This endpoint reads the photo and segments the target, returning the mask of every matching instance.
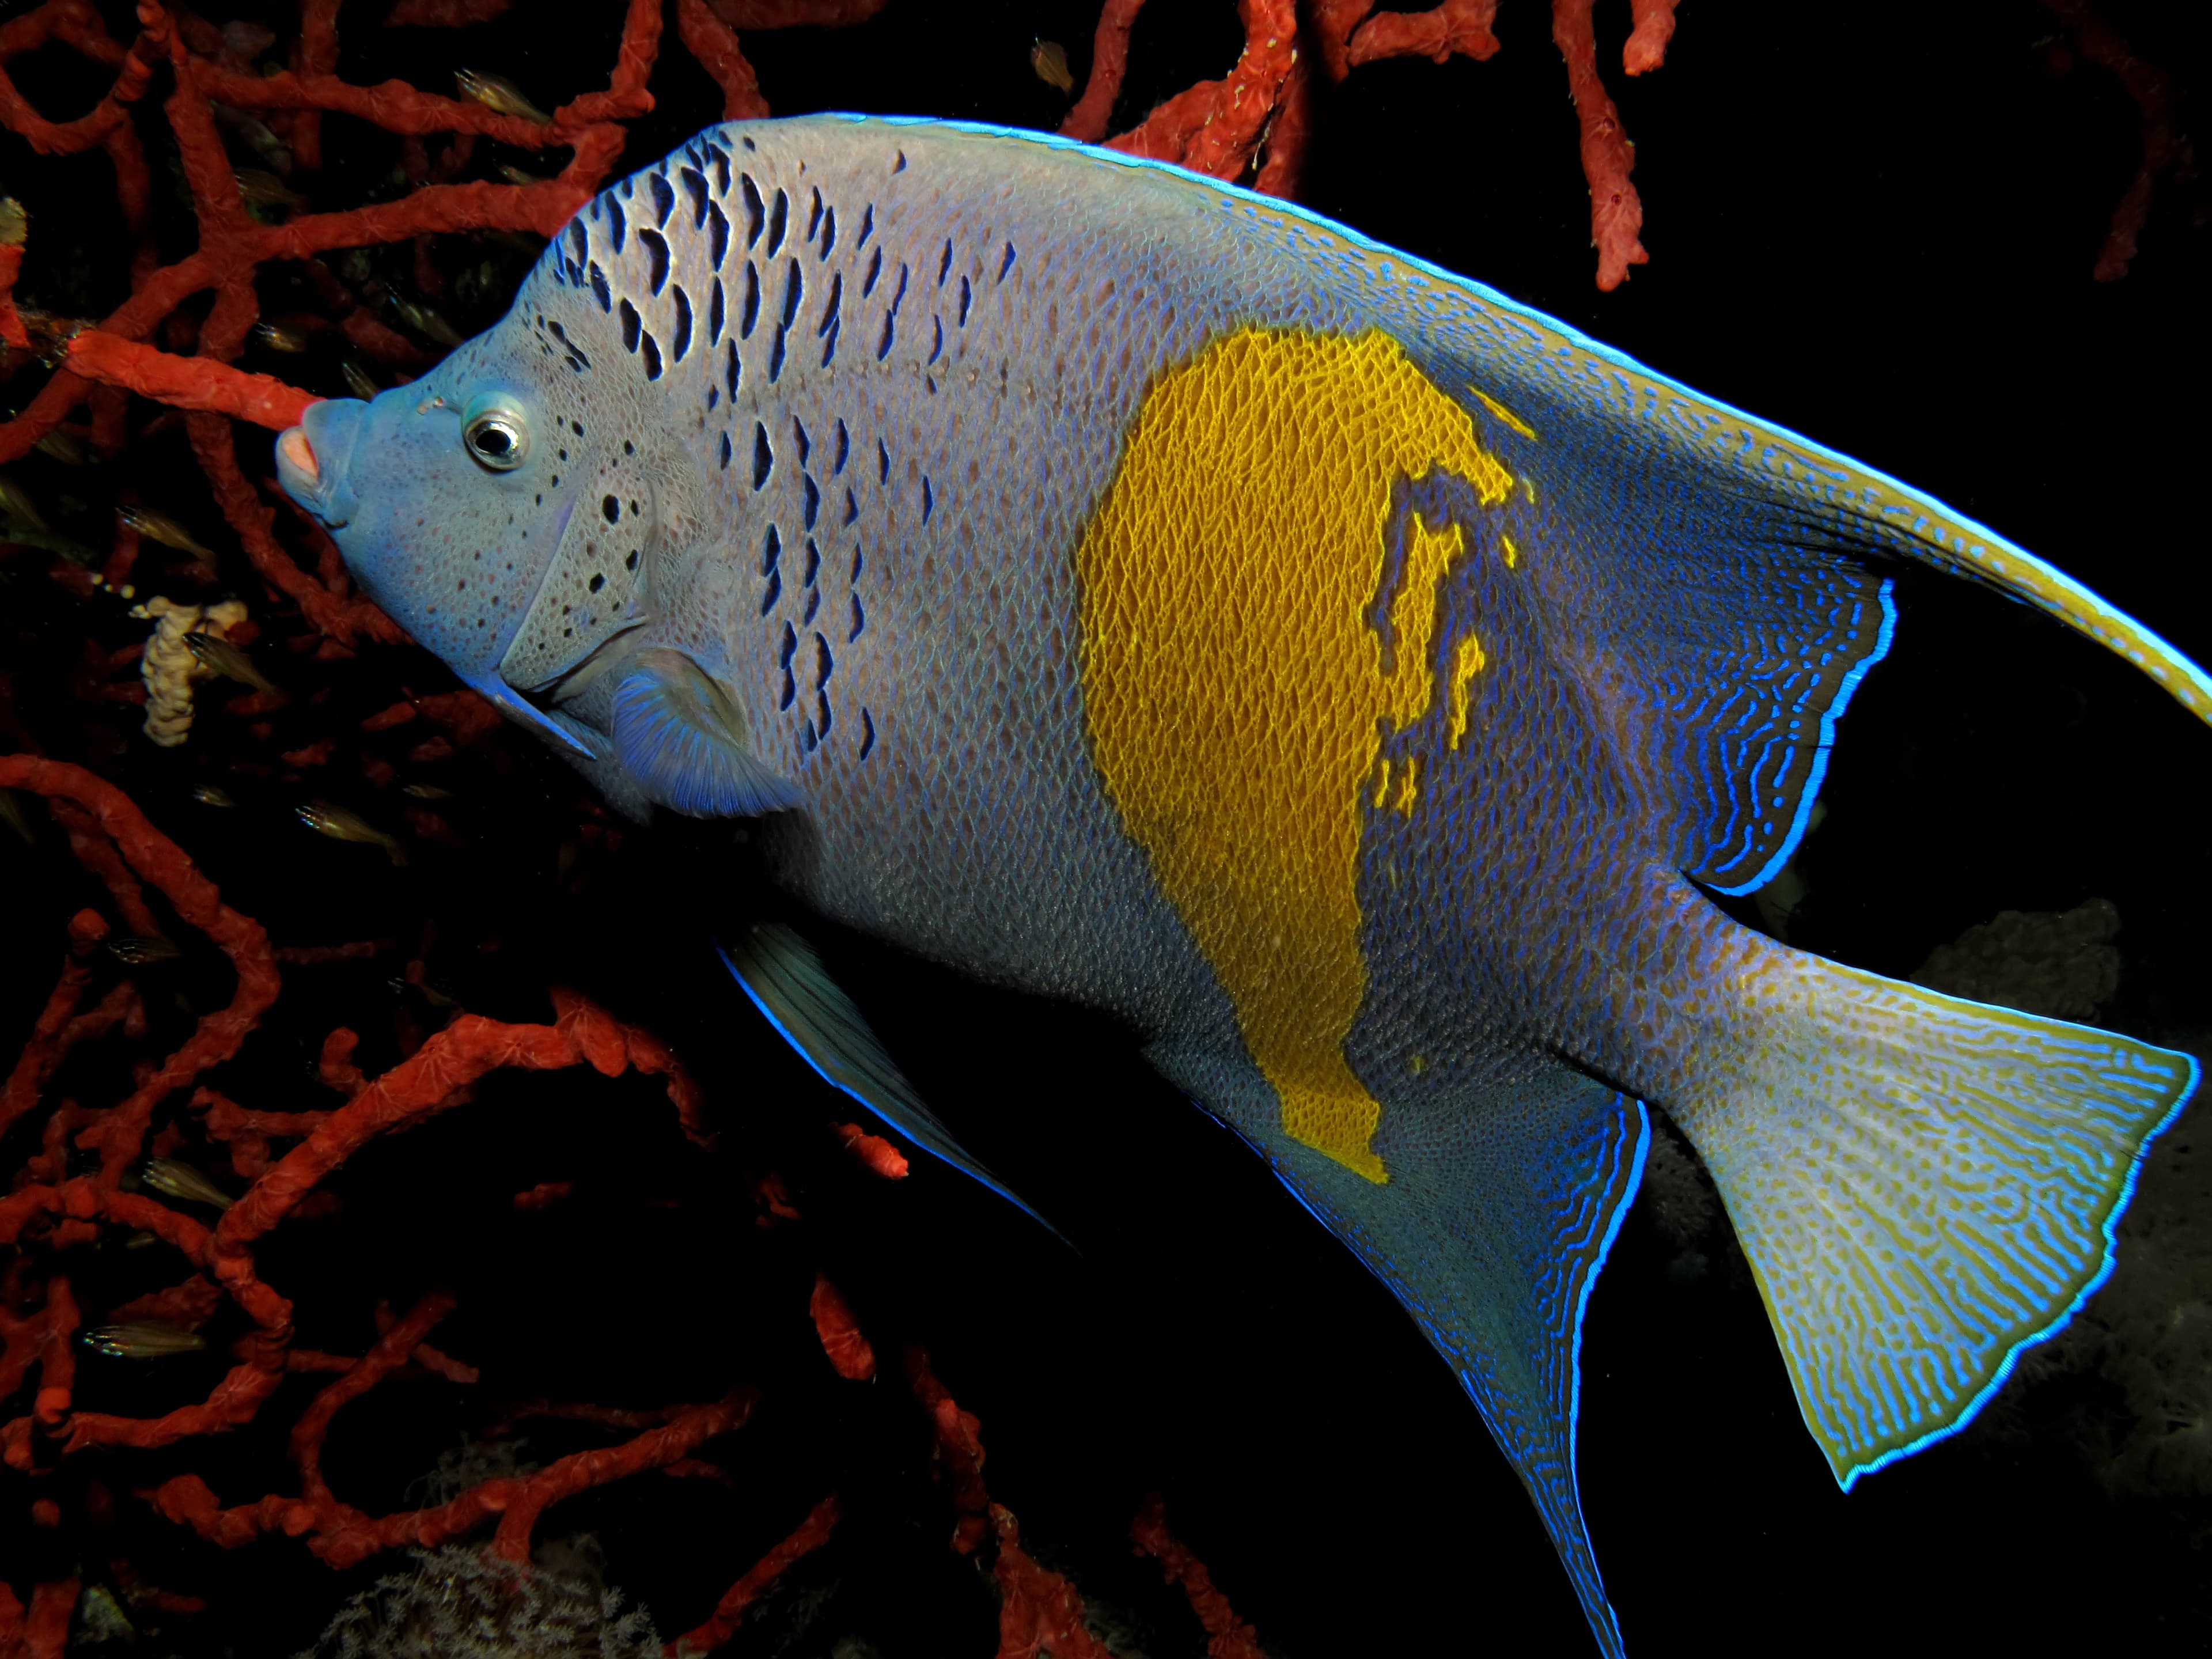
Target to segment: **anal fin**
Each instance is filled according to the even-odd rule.
[[[1581,1323],[1589,1296],[1640,1180],[1650,1133],[1643,1105],[1569,1069],[1555,1066],[1516,1086],[1386,1104],[1373,1144],[1390,1176],[1380,1185],[1280,1133],[1261,1138],[1279,1176],[1391,1289],[1451,1366],[1534,1502],[1601,1648],[1612,1659],[1623,1650],[1581,1510],[1575,1467]]]

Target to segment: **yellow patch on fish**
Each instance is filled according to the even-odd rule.
[[[1532,428],[1504,405],[1470,383],[1467,388],[1494,416],[1524,438],[1534,441],[1537,435]]]
[[[1470,687],[1474,676],[1486,666],[1486,658],[1478,635],[1470,629],[1455,645],[1449,673],[1447,736],[1449,747],[1455,751],[1461,745],[1469,720]]]
[[[1384,722],[1401,730],[1432,707],[1441,583],[1464,545],[1462,531],[1411,525],[1403,579],[1390,607],[1391,665],[1367,613],[1384,580],[1391,501],[1396,484],[1444,469],[1467,482],[1486,507],[1504,501],[1513,479],[1479,441],[1471,416],[1426,379],[1393,338],[1245,330],[1221,339],[1155,384],[1133,422],[1113,483],[1078,552],[1085,708],[1093,754],[1117,811],[1231,1000],[1251,1056],[1279,1097],[1285,1132],[1376,1182],[1389,1177],[1371,1144],[1382,1109],[1346,1063],[1343,1048],[1367,988],[1357,888],[1364,787],[1376,777]],[[1409,760],[1391,805],[1410,812],[1419,775]],[[1388,770],[1372,787],[1376,806],[1390,799]]]

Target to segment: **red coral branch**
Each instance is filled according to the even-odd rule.
[[[86,380],[117,386],[179,408],[224,414],[276,430],[296,424],[317,397],[265,374],[241,372],[207,360],[181,357],[94,330],[76,336],[68,345],[68,359],[74,372]]]
[[[755,73],[742,52],[736,32],[711,9],[704,0],[678,0],[677,15],[679,39],[723,91],[725,120],[765,118],[771,112],[761,93]]]
[[[1493,28],[1498,0],[1445,0],[1431,10],[1417,13],[1386,13],[1369,18],[1350,38],[1343,58],[1347,68],[1395,57],[1422,55],[1441,64],[1455,54],[1486,61],[1500,49]]]
[[[827,1277],[817,1271],[809,1309],[825,1352],[836,1373],[849,1380],[866,1380],[873,1377],[877,1367],[874,1352],[839,1292]]]
[[[826,1543],[840,1516],[839,1499],[834,1492],[821,1500],[801,1524],[766,1553],[729,1588],[708,1619],[665,1647],[667,1659],[686,1655],[704,1655],[726,1644],[734,1633],[744,1613],[795,1561]]]
[[[1666,47],[1675,28],[1674,13],[1680,0],[1632,0],[1633,27],[1624,48],[1624,70],[1634,76],[1662,67]]]
[[[909,1173],[909,1162],[897,1147],[886,1139],[863,1131],[856,1123],[841,1123],[833,1126],[841,1143],[866,1168],[884,1179],[902,1179]]]
[[[1053,1659],[1115,1659],[1109,1650],[1090,1633],[1084,1623],[1085,1604],[1074,1586],[1063,1576],[1037,1564],[1021,1547],[1017,1517],[1003,1505],[993,1504],[989,1511],[998,1546],[993,1576],[1000,1593],[999,1659],[1037,1659],[1043,1654]]]
[[[2092,271],[2094,280],[2111,283],[2125,276],[2137,250],[2137,240],[2147,220],[2159,177],[2170,172],[2185,175],[2194,170],[2193,152],[2176,121],[2177,91],[2170,75],[2136,56],[2125,40],[2087,0],[2043,0],[2046,9],[2065,25],[2081,55],[2114,74],[2138,107],[2142,153],[2137,168],[2111,217],[2108,231]]]
[[[957,1516],[951,1547],[960,1554],[972,1553],[986,1540],[988,1495],[981,1476],[985,1454],[980,1437],[981,1420],[972,1413],[962,1411],[933,1371],[927,1352],[917,1346],[906,1350],[902,1365],[910,1389],[932,1420],[938,1440],[937,1454],[941,1477],[949,1480]]]
[[[1105,0],[1094,37],[1091,66],[1084,93],[1063,120],[1059,131],[1065,136],[1095,143],[1103,139],[1126,72],[1130,33],[1145,0]]]
[[[231,1057],[276,995],[279,981],[264,930],[222,902],[219,892],[173,842],[155,830],[122,791],[77,767],[35,757],[0,757],[0,786],[65,799],[86,810],[137,876],[159,890],[183,921],[204,933],[231,957],[238,984],[230,1006],[201,1019],[191,1038],[140,1085],[130,1097],[78,1138],[81,1145],[101,1148],[103,1184],[112,1188],[130,1160],[138,1155],[153,1109],[164,1098],[209,1067]]]
[[[1160,106],[1139,126],[1110,141],[1109,147],[1141,156],[1178,162],[1196,171],[1226,179],[1240,179],[1249,167],[1296,54],[1298,28],[1293,0],[1239,0],[1246,40],[1237,64],[1224,82],[1202,82]]]
[[[1627,279],[1629,266],[1649,262],[1638,237],[1642,221],[1642,204],[1629,178],[1634,164],[1633,145],[1627,139],[1596,68],[1591,0],[1553,0],[1553,38],[1565,61],[1580,131],[1582,163],[1590,188],[1593,244],[1599,249],[1598,287],[1608,292]]]
[[[1148,1493],[1131,1526],[1131,1536],[1138,1552],[1158,1559],[1168,1582],[1180,1585],[1207,1635],[1209,1659],[1266,1659],[1254,1628],[1237,1618],[1226,1597],[1213,1585],[1209,1571],[1173,1535],[1165,1523],[1164,1503],[1158,1492]]]

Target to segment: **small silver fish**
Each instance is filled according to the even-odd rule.
[[[386,980],[387,988],[395,995],[404,995],[410,988],[419,991],[432,1007],[441,1011],[457,1006],[458,1000],[440,985],[426,978],[420,981],[411,981],[403,975],[394,975]]]
[[[211,807],[224,809],[234,809],[236,804],[234,799],[219,786],[210,783],[203,783],[194,787],[191,792],[192,798],[200,804]]]
[[[217,119],[243,138],[278,174],[288,176],[293,168],[293,157],[288,146],[267,125],[249,112],[218,102],[210,105]]]
[[[266,349],[289,355],[305,354],[312,349],[312,343],[305,331],[293,325],[264,320],[255,324],[249,336],[252,343]]]
[[[92,1327],[83,1332],[81,1339],[86,1348],[112,1358],[145,1360],[203,1350],[208,1346],[204,1336],[165,1322],[138,1321]]]
[[[185,642],[198,665],[205,670],[267,694],[276,694],[278,689],[256,667],[242,648],[218,635],[197,629],[185,635]]]
[[[185,1201],[203,1203],[220,1210],[228,1210],[235,1200],[196,1167],[176,1160],[157,1158],[147,1159],[139,1174],[143,1185],[164,1195]]]
[[[118,519],[126,526],[138,532],[143,537],[180,551],[191,553],[210,564],[216,562],[217,554],[198,541],[184,526],[169,515],[155,510],[131,505],[118,505],[116,509]]]
[[[447,347],[459,346],[463,337],[449,321],[432,307],[404,298],[396,294],[386,294],[387,303],[406,325],[418,332]]]
[[[404,866],[407,862],[404,849],[396,837],[374,827],[348,809],[319,799],[295,808],[300,821],[318,833],[335,840],[382,846],[393,865]]]
[[[365,401],[374,400],[382,389],[366,368],[357,360],[349,357],[341,364],[341,374],[350,394]]]
[[[49,527],[27,491],[13,479],[0,474],[0,526],[13,525],[36,531],[44,531]]]
[[[135,1644],[137,1632],[114,1592],[104,1586],[92,1585],[80,1595],[73,1615],[79,1632],[72,1639],[89,1646],[118,1639]]]
[[[106,941],[106,949],[118,960],[130,966],[143,966],[161,961],[175,959],[182,954],[180,948],[174,941],[158,934],[116,936]]]
[[[100,555],[92,549],[49,528],[31,497],[14,482],[0,477],[0,542],[33,547],[60,555],[88,568],[97,570],[103,562]]]
[[[453,792],[429,784],[418,782],[403,786],[403,793],[420,799],[429,800],[447,799],[453,798]]]
[[[500,114],[518,118],[542,125],[551,125],[552,118],[535,106],[510,79],[500,76],[463,69],[456,71],[455,80],[462,95]]]
[[[1029,56],[1030,65],[1039,79],[1054,87],[1065,94],[1073,95],[1076,85],[1068,66],[1065,48],[1058,42],[1039,39],[1034,42]]]
[[[261,169],[241,168],[233,170],[243,200],[248,207],[264,210],[279,209],[293,211],[305,210],[309,205],[308,198],[292,189],[276,174]]]
[[[530,185],[550,182],[549,177],[510,164],[501,163],[495,170],[506,183],[516,185]]]
[[[25,812],[20,799],[13,790],[0,789],[0,823],[3,823],[27,844],[35,844],[35,833]]]
[[[66,431],[58,428],[49,432],[40,440],[36,447],[39,451],[66,465],[81,466],[90,465],[94,458],[81,441]]]
[[[249,64],[276,45],[276,37],[273,31],[260,24],[240,21],[234,21],[223,24],[221,32],[226,49]]]

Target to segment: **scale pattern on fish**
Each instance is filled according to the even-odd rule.
[[[764,818],[778,872],[823,913],[981,976],[1120,1014],[1166,1075],[1245,1136],[1401,1298],[1459,1376],[1536,1503],[1602,1650],[1620,1649],[1575,1493],[1574,1443],[1582,1311],[1643,1169],[1650,1102],[1680,1126],[1711,1170],[1760,1287],[1807,1424],[1842,1485],[1957,1430],[2110,1272],[2112,1230],[2148,1146],[2195,1087],[2193,1060],[2125,1037],[1948,998],[1795,951],[1735,924],[1700,890],[1747,894],[1779,872],[1803,830],[1844,703],[1892,637],[1891,567],[1924,562],[2038,605],[2136,663],[2203,718],[2212,681],[2152,633],[2011,544],[1890,478],[1683,388],[1543,315],[1291,206],[1167,167],[1034,135],[946,124],[819,117],[720,125],[591,202],[550,245],[503,322],[404,387],[318,405],[278,445],[287,488],[331,528],[362,586],[474,687],[561,749],[619,807]],[[828,1078],[979,1176],[794,939],[766,929],[730,954],[749,994]]]

